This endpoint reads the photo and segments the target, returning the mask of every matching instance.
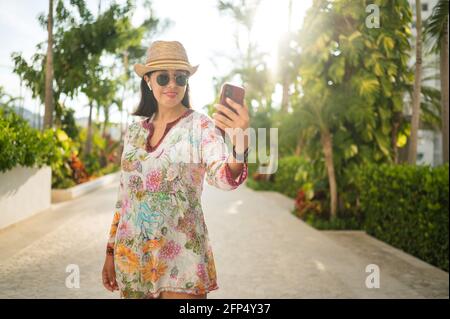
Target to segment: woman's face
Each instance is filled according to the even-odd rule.
[[[185,94],[186,89],[186,85],[182,86],[177,85],[175,76],[183,74],[188,76],[188,72],[183,70],[160,70],[153,72],[150,76],[144,75],[144,79],[148,84],[151,88],[159,106],[166,107],[175,107],[181,104],[181,102]],[[162,86],[157,80],[159,75],[168,75],[170,79],[166,85]]]

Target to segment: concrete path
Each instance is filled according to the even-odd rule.
[[[273,192],[256,192],[244,186],[234,191],[226,192],[204,185],[203,208],[217,266],[219,290],[209,293],[209,298],[449,298],[449,273],[440,270],[371,237],[362,232],[322,232],[314,229],[289,213],[294,202],[284,196]],[[51,210],[39,214],[25,221],[0,231],[0,298],[118,298],[118,292],[110,293],[103,288],[100,277],[104,259],[104,249],[112,215],[118,184],[114,183],[82,197],[69,202],[53,205]],[[370,264],[377,264],[380,270],[380,288],[366,288],[366,266]],[[67,288],[65,282],[68,275],[66,267],[72,264],[78,265],[80,272],[80,288]]]

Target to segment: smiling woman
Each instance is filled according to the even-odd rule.
[[[125,135],[119,191],[107,246],[107,254],[102,274],[104,286],[110,291],[119,290],[121,298],[157,298],[170,299],[175,298],[204,299],[210,291],[218,289],[214,259],[201,205],[201,198],[204,179],[209,184],[223,190],[233,190],[243,183],[248,173],[247,162],[236,163],[236,157],[228,152],[227,146],[215,124],[208,116],[191,109],[187,90],[188,78],[196,72],[198,66],[193,67],[189,62],[184,48],[179,41],[154,41],[148,51],[146,64],[135,64],[135,71],[141,78],[141,102],[135,114],[144,117],[129,126]],[[241,127],[244,131],[248,126],[248,109],[242,105],[232,103],[242,116],[239,121],[230,121],[232,128]]]

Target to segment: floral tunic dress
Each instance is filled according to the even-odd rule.
[[[154,131],[152,118],[141,119],[130,124],[125,135],[121,164],[120,185],[114,215],[109,234],[108,247],[114,248],[114,261],[117,281],[121,298],[135,298],[158,297],[161,291],[167,291],[196,294],[203,294],[219,288],[217,284],[215,264],[201,205],[201,197],[204,178],[209,184],[224,190],[231,190],[236,188],[246,179],[248,172],[247,162],[244,163],[242,173],[234,180],[226,159],[231,155],[219,130],[208,116],[188,108],[184,114],[167,125],[163,136],[155,147],[150,146],[150,139]]]

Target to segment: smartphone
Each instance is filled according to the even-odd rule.
[[[220,99],[219,103],[229,108],[237,114],[237,113],[226,101],[227,97],[239,104],[244,105],[245,90],[244,88],[240,86],[234,85],[228,82],[227,82],[223,84],[221,88]],[[221,132],[223,137],[225,136],[225,131],[219,128]],[[222,115],[226,116],[225,114],[219,111],[218,113],[222,114]]]

